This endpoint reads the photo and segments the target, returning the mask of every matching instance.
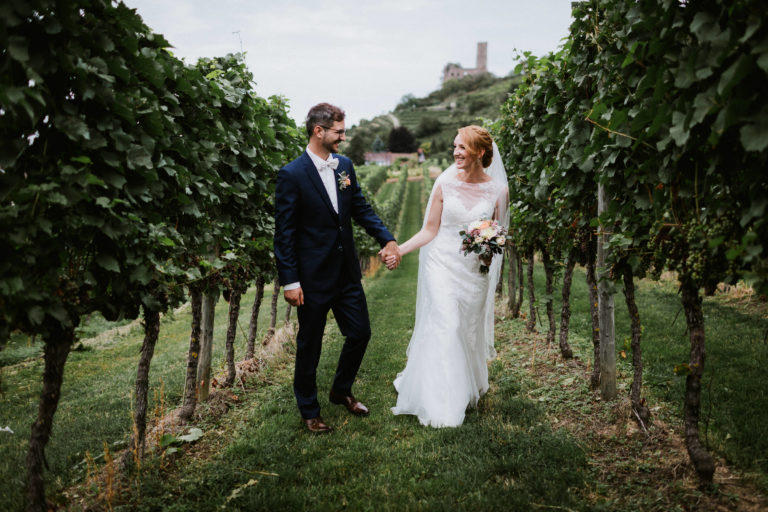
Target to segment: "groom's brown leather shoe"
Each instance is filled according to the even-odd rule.
[[[349,412],[355,415],[363,416],[367,416],[369,412],[368,408],[360,402],[351,394],[344,394],[331,390],[329,396],[329,401],[335,404],[344,405]]]
[[[333,431],[332,427],[324,423],[321,417],[317,416],[319,417],[304,420],[308,430],[313,434],[317,434],[328,433]]]

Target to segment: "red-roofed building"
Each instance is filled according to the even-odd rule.
[[[396,162],[400,158],[410,159],[416,157],[416,153],[404,153],[382,152],[367,152],[364,154],[365,164],[368,165],[374,164],[379,165],[390,165]]]

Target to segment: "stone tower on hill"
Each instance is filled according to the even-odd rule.
[[[477,45],[477,49],[476,68],[464,68],[455,63],[450,63],[446,65],[443,71],[443,83],[451,79],[458,79],[470,75],[475,75],[487,73],[487,42],[479,42]]]

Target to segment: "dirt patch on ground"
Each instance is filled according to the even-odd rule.
[[[292,321],[278,330],[274,335],[265,339],[260,348],[256,358],[235,362],[236,375],[233,387],[222,387],[225,377],[224,371],[215,375],[211,382],[211,389],[208,399],[197,406],[193,418],[189,423],[193,424],[200,421],[215,421],[228,411],[231,407],[240,401],[237,390],[245,392],[256,385],[256,377],[264,366],[268,364],[285,352],[286,347],[292,343],[295,338],[296,326]],[[179,417],[182,408],[177,408],[166,414],[155,414],[155,419],[147,430],[147,446],[154,450],[159,444],[158,440],[166,433],[178,434],[187,428],[187,424],[182,423]]]
[[[755,292],[753,288],[741,282],[734,285],[720,283],[715,291],[714,298],[718,303],[732,307],[751,315],[759,316],[763,318],[768,318],[768,301],[765,296]]]
[[[748,314],[760,316],[763,318],[768,318],[768,298],[766,295],[757,293],[754,289],[743,281],[740,281],[734,284],[719,283],[707,300],[711,300],[721,305],[727,306]],[[660,282],[676,287],[678,286],[677,273],[670,271],[664,271],[659,278]],[[648,282],[654,282],[649,279],[642,280]]]

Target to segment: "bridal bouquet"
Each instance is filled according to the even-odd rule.
[[[478,254],[481,261],[480,270],[481,273],[488,273],[491,260],[494,254],[501,254],[506,243],[507,239],[506,230],[496,220],[482,219],[480,220],[471,222],[466,229],[458,232],[462,239],[462,244],[461,249],[465,256],[471,253]]]

